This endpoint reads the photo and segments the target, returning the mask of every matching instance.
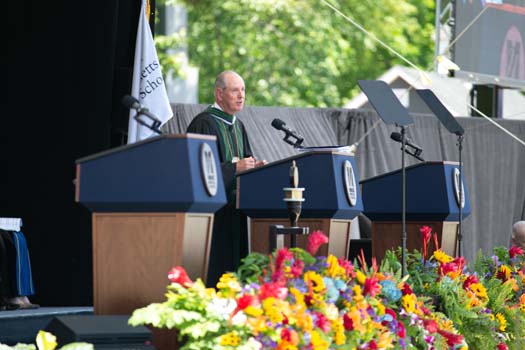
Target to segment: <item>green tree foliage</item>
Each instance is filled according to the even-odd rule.
[[[227,69],[237,70],[244,78],[247,86],[247,104],[252,105],[340,107],[355,94],[357,79],[375,79],[393,65],[403,62],[387,49],[358,29],[319,0],[251,0],[199,1],[181,0],[188,12],[188,51],[191,64],[199,68],[199,98],[203,103],[212,102],[214,77],[220,72]],[[433,56],[433,36],[434,0],[330,0],[333,5],[380,39],[423,69],[431,68]]]

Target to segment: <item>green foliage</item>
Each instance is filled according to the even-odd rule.
[[[181,0],[188,12],[188,47],[190,62],[199,68],[199,99],[203,102],[211,102],[214,79],[219,72],[228,69],[236,70],[244,77],[247,87],[247,105],[272,105],[330,107],[341,106],[355,94],[357,79],[375,79],[393,65],[403,63],[400,59],[320,1],[288,0],[227,0],[218,2],[207,0],[195,1]],[[434,2],[430,0],[386,0],[369,2],[357,0],[338,0],[331,3],[370,32],[423,69],[431,67],[433,56],[433,34]]]

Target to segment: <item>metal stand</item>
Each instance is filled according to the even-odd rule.
[[[406,224],[406,175],[405,158],[406,136],[406,130],[404,126],[401,126],[402,155],[401,159],[402,163],[402,277],[406,276],[407,272],[406,259],[406,243],[407,239]]]
[[[462,157],[462,148],[463,134],[458,134],[458,144],[457,142],[459,153],[459,184],[460,182],[459,189],[459,220],[457,238],[457,243],[458,247],[456,256],[458,257],[462,255],[462,221],[464,201],[463,198],[464,194],[463,193],[463,180]]]
[[[296,235],[305,235],[309,233],[309,227],[292,227],[286,228],[282,225],[271,225],[269,228],[269,234],[270,232],[269,238],[270,252],[276,249],[280,249],[284,247],[284,235],[290,235],[291,242],[290,246],[293,248],[297,246],[296,239]]]

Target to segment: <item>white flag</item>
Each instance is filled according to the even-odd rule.
[[[131,95],[139,100],[141,104],[145,107],[164,124],[167,121],[172,117],[172,110],[169,101],[162,73],[161,66],[159,62],[150,27],[146,17],[146,1],[143,0],[140,15],[137,33],[134,63]],[[151,136],[156,136],[155,132],[137,123],[133,118],[136,112],[131,108],[130,113],[128,132],[128,144],[145,139]],[[152,121],[142,116],[141,118],[150,125]]]

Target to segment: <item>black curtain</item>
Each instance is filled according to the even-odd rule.
[[[122,142],[121,126],[127,123],[127,114],[120,105],[121,91],[129,91],[130,76],[140,0],[128,1],[99,1],[69,2],[10,2],[8,10],[8,64],[3,73],[8,75],[7,90],[7,109],[3,112],[2,143],[0,158],[3,165],[0,192],[0,217],[21,217],[24,223],[23,230],[28,242],[32,264],[36,295],[31,300],[42,305],[92,305],[91,214],[74,200],[75,159],[107,149]]]

